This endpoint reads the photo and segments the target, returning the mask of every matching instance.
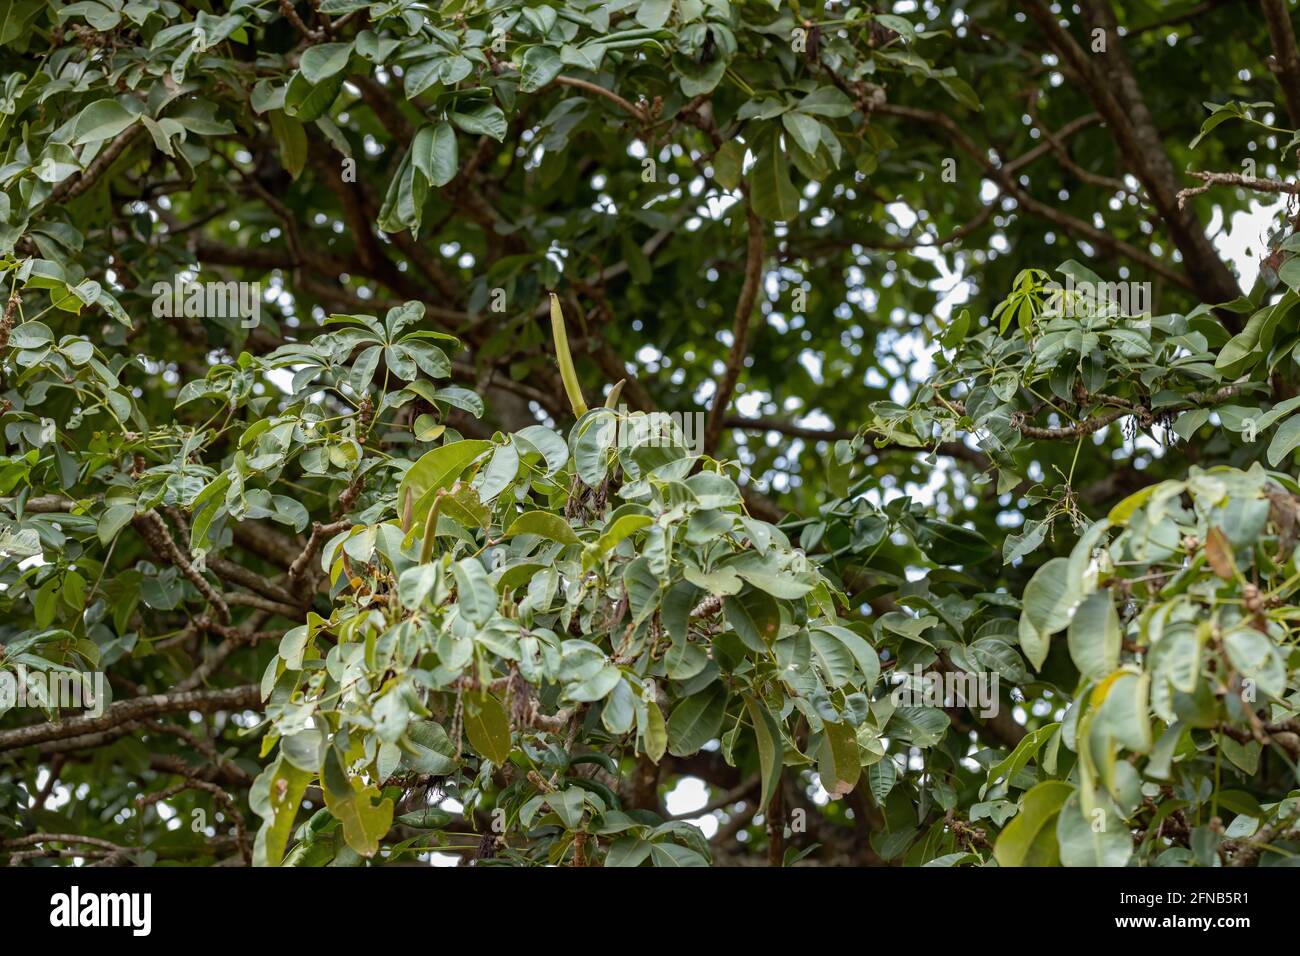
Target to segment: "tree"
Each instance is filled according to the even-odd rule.
[[[413,5],[334,0],[279,4],[0,0],[4,152],[0,173],[0,425],[0,851],[12,860],[347,865],[418,862],[433,851],[491,864],[1280,865],[1299,851],[1297,656],[1300,279],[1293,213],[1279,212],[1248,291],[1206,228],[1264,197],[1300,194],[1282,172],[1300,127],[1300,61],[1287,5],[1188,4],[1164,14],[1088,0],[1063,13],[1045,3],[849,7],[711,0]],[[687,776],[707,784],[708,808],[674,817],[664,799]]]

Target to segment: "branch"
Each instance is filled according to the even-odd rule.
[[[264,524],[254,521],[236,521],[229,526],[235,543],[241,547],[272,563],[289,568],[301,552],[302,543]]]
[[[1176,196],[1181,209],[1188,198],[1205,193],[1217,185],[1228,185],[1239,186],[1258,192],[1294,195],[1300,195],[1300,184],[1270,179],[1259,179],[1241,174],[1188,170],[1187,175],[1202,180],[1204,185],[1180,190]]]
[[[1192,281],[1184,274],[1171,268],[1143,250],[1119,239],[1085,221],[1071,216],[1029,194],[1006,169],[1009,164],[999,165],[991,160],[949,116],[938,112],[885,103],[875,107],[874,112],[938,126],[947,133],[956,146],[976,160],[1000,187],[1003,193],[1009,195],[1030,214],[1054,223],[1067,232],[1115,252],[1173,283],[1194,292]]]
[[[693,811],[671,815],[668,820],[692,820],[719,810],[724,810],[748,796],[760,785],[761,778],[756,775],[727,791],[717,798],[708,802],[705,806]]]
[[[262,706],[258,685],[249,684],[220,690],[191,691],[152,695],[114,703],[99,717],[84,716],[63,721],[48,722],[0,732],[0,753],[49,742],[94,734],[115,729],[125,723],[159,715],[194,711],[202,713],[224,710],[258,709]]]
[[[1010,416],[1010,425],[1026,437],[1041,440],[1070,440],[1092,434],[1119,419],[1131,415],[1136,416],[1144,428],[1152,422],[1152,411],[1140,403],[1110,395],[1095,395],[1090,397],[1094,403],[1112,406],[1113,410],[1100,415],[1084,418],[1065,426],[1053,427],[1041,427],[1028,424],[1028,413],[1019,410]],[[1161,408],[1162,412],[1182,411],[1221,403],[1241,391],[1243,385],[1229,385],[1211,392],[1192,392],[1187,394],[1185,403]],[[960,416],[966,416],[964,402],[940,398],[936,401]]]
[[[752,315],[761,279],[764,242],[762,223],[747,200],[746,209],[748,238],[745,273],[733,320],[732,335],[733,339],[723,375],[716,388],[705,432],[704,450],[707,455],[715,450],[722,431],[725,414],[747,353]]]
[[[239,564],[221,558],[209,556],[206,560],[206,567],[225,581],[242,585],[269,599],[292,605],[296,600],[294,596],[265,576],[250,570]]]
[[[982,206],[979,212],[968,221],[945,234],[936,236],[928,232],[914,238],[890,239],[865,239],[856,237],[818,243],[812,247],[850,248],[856,246],[879,251],[906,251],[919,248],[934,249],[942,248],[964,238],[982,227],[998,207],[994,202]],[[808,246],[800,244],[798,248],[806,250]]]
[[[1149,31],[1175,25],[1190,20],[1195,19],[1230,1],[1231,0],[1206,0],[1197,5],[1139,25],[1128,28],[1128,35],[1136,36]]]
[[[279,6],[282,13],[306,38],[314,43],[322,41],[325,37],[324,31],[309,28],[299,16],[291,0],[279,0]]]
[[[304,613],[303,608],[290,604],[286,604],[263,597],[257,594],[241,592],[234,592],[226,595],[226,600],[230,605],[255,608],[273,614],[277,614],[290,620],[300,620]]]
[[[100,838],[74,834],[42,833],[34,833],[0,841],[0,850],[10,850],[28,846],[50,843],[66,843],[97,847],[115,853],[128,853],[129,849]]]
[[[29,514],[50,513],[64,513],[71,512],[78,502],[63,495],[51,494],[29,498],[23,505],[22,511]],[[18,509],[16,497],[0,498],[0,507],[8,508],[16,514]]]
[[[1037,101],[1041,95],[1041,91],[1035,88],[1030,94],[1027,106],[1027,113],[1044,135],[1044,141],[1005,165],[1006,171],[1010,173],[1016,172],[1032,163],[1053,149],[1064,149],[1066,143],[1083,129],[1102,122],[1100,114],[1094,112],[1072,119],[1053,134],[1037,117]]]
[[[641,124],[646,124],[649,120],[645,112],[616,93],[599,85],[582,79],[561,75],[555,78],[554,83],[584,90],[605,98],[629,114]]]
[[[351,527],[352,521],[343,520],[329,524],[313,522],[311,536],[302,551],[293,561],[288,570],[290,582],[296,586],[300,585],[312,561],[325,541],[337,534]]]
[[[168,799],[186,790],[198,789],[208,793],[224,808],[235,825],[235,840],[246,865],[252,866],[252,855],[248,840],[245,819],[236,802],[227,791],[213,783],[188,774],[182,774],[183,780],[164,789],[148,795],[139,794],[136,798],[137,807],[142,810],[146,807]]]
[[[176,544],[161,517],[154,510],[134,516],[132,521],[140,535],[161,558],[176,566],[197,589],[211,606],[215,607],[225,623],[231,623],[231,612],[227,602],[193,566],[189,558]]]
[[[1274,53],[1268,60],[1268,67],[1277,79],[1285,99],[1292,127],[1300,127],[1300,58],[1287,4],[1282,0],[1260,0]]]
[[[1065,143],[1067,137],[1066,130],[1073,124],[1069,124],[1060,131],[1054,134],[1038,116],[1037,105],[1042,91],[1036,87],[1028,98],[1027,112],[1035,126],[1041,132],[1050,148],[1055,154],[1061,166],[1086,183],[1132,196],[1133,192],[1126,183],[1119,179],[1091,172],[1074,162]],[[1092,113],[1086,118],[1095,122],[1101,119],[1100,114]]]
[[[203,617],[198,623],[203,628],[223,636],[223,640],[186,678],[176,685],[176,690],[183,692],[194,690],[201,686],[224,662],[232,653],[241,647],[265,640],[280,639],[285,632],[281,630],[248,630],[224,627]]]
[[[843,429],[823,429],[807,427],[770,418],[748,418],[733,416],[725,419],[723,427],[765,432],[774,432],[795,438],[813,441],[852,440],[858,433]],[[899,444],[871,445],[872,449],[879,452],[935,453],[944,456],[966,461],[983,469],[991,467],[991,461],[981,452],[957,441],[939,442],[934,448],[923,446],[911,447]]]
[[[143,124],[135,123],[119,134],[100,152],[86,169],[78,177],[70,177],[57,184],[43,205],[58,205],[75,198],[90,189],[144,129]]]
[[[1238,284],[1204,232],[1201,223],[1191,211],[1180,208],[1176,201],[1177,179],[1167,151],[1124,50],[1114,13],[1107,0],[1081,0],[1080,5],[1088,29],[1104,31],[1107,47],[1105,54],[1091,57],[1065,28],[1043,0],[1029,0],[1022,6],[1059,53],[1065,64],[1081,77],[1086,91],[1112,131],[1118,146],[1144,187],[1185,261],[1187,276],[1179,284],[1189,285],[1207,303],[1227,302],[1240,296]]]

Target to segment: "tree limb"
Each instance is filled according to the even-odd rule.
[[[260,690],[256,684],[217,690],[199,690],[153,695],[113,703],[100,717],[83,716],[63,721],[47,722],[0,732],[0,752],[15,750],[48,742],[72,738],[114,729],[127,722],[165,714],[191,712],[209,713],[213,711],[259,709],[261,705]]]

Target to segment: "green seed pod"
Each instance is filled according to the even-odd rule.
[[[555,350],[563,384],[575,416],[580,418],[587,413],[588,409],[581,392],[568,344],[565,322],[557,295],[550,293],[550,309],[552,330]]]

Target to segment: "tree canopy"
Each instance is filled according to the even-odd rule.
[[[354,866],[453,860],[476,865],[1284,865],[1300,857],[1300,481],[1300,237],[1290,168],[1300,138],[1300,57],[1288,3],[800,2],[796,0],[233,0],[0,0],[0,854],[20,863]],[[1234,262],[1222,238],[1237,214],[1272,216]],[[704,805],[674,810],[683,781],[700,781]]]

